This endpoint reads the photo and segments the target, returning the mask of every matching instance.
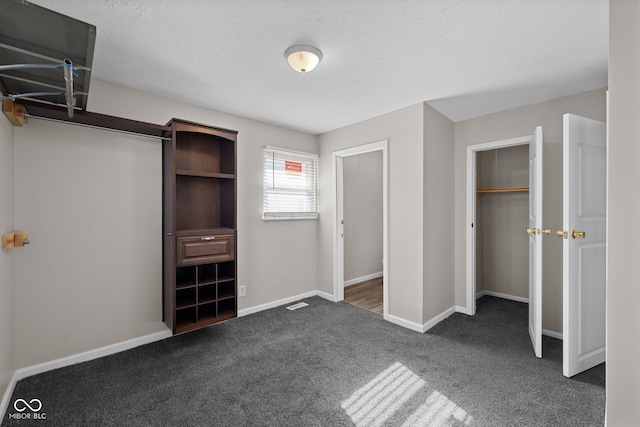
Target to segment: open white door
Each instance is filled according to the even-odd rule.
[[[543,162],[542,157],[543,142],[542,127],[538,126],[533,133],[529,146],[529,227],[527,231],[529,239],[529,332],[536,357],[541,358],[542,354],[542,234],[542,172]]]
[[[606,127],[605,123],[566,113],[563,118],[563,230],[557,233],[564,238],[563,245],[563,375],[570,377],[593,367],[605,361],[606,351],[605,331],[606,263]]]

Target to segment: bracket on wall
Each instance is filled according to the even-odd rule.
[[[2,235],[2,249],[10,249],[14,247],[21,247],[25,245],[30,243],[27,232],[17,231],[13,231],[15,232],[7,233]]]
[[[5,99],[2,104],[2,110],[5,115],[11,123],[15,126],[22,126],[23,124],[27,124],[26,109],[23,105],[16,104],[13,100],[9,99]]]

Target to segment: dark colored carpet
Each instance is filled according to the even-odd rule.
[[[603,426],[605,403],[604,364],[571,379],[562,376],[562,341],[544,337],[544,359],[535,359],[527,332],[527,305],[491,297],[480,298],[476,317],[454,314],[423,335],[384,321],[381,316],[345,303],[332,303],[316,297],[305,300],[310,306],[293,311],[281,307],[240,318],[107,357],[41,374],[18,382],[8,411],[12,414],[15,399],[41,399],[46,420],[11,420],[6,413],[1,426],[53,425],[62,426],[146,425],[151,426],[415,426]]]

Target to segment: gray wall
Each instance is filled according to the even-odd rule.
[[[383,244],[383,187],[382,150],[368,153],[346,157],[343,162],[344,234],[344,282],[382,272]]]
[[[15,338],[14,315],[14,282],[15,274],[14,261],[15,253],[25,248],[17,248],[0,251],[0,396],[2,396],[9,383],[14,371]],[[14,230],[15,219],[14,212],[14,129],[12,125],[3,115],[0,120],[0,235]]]
[[[422,232],[423,222],[422,218],[423,144],[423,103],[412,106],[320,135],[319,189],[320,229],[319,243],[318,286],[321,291],[333,294],[333,236],[332,213],[332,152],[339,150],[388,139],[389,143],[389,269],[389,292],[390,314],[414,323],[422,324],[422,267],[423,255]]]
[[[476,255],[477,271],[477,291],[484,290],[527,299],[529,287],[528,283],[529,257],[528,237],[524,231],[528,226],[529,195],[524,191],[514,193],[486,193],[476,198],[476,237],[478,246]],[[528,186],[528,145],[518,146],[479,152],[477,156],[477,188],[496,187]]]
[[[554,231],[562,229],[562,117],[564,113],[572,113],[602,121],[606,118],[605,88],[531,105],[455,123],[455,156],[454,160],[455,186],[455,293],[456,305],[465,306],[466,290],[466,158],[466,146],[516,137],[530,135],[536,126],[542,125],[544,137],[543,222],[545,227]],[[562,333],[562,241],[551,234],[543,242],[543,329],[554,332]]]
[[[33,244],[15,253],[15,298],[16,368],[28,366],[163,330],[161,307],[161,142],[133,136],[65,124],[31,120],[30,124],[15,130],[16,155],[15,160],[16,226],[31,233]],[[261,220],[262,198],[262,146],[271,145],[317,153],[317,137],[265,123],[230,115],[95,80],[91,82],[90,111],[162,124],[175,117],[238,130],[238,283],[247,285],[247,297],[239,299],[239,310],[316,290],[317,244],[317,221],[266,221]]]
[[[452,307],[455,303],[453,282],[454,274],[454,241],[453,237],[454,223],[453,219],[454,197],[453,152],[454,131],[453,123],[433,108],[425,104],[423,110],[423,201],[423,281],[423,324]],[[408,187],[414,185],[407,182]]]
[[[621,1],[611,0],[609,4],[610,9],[609,90],[609,125],[608,240],[607,327],[607,376],[606,380],[607,426],[629,426],[638,424],[638,397],[640,393],[640,342],[637,331],[640,324],[640,311],[637,306],[640,299],[639,279],[640,275],[640,243],[633,230],[640,217],[640,200],[639,196],[640,170],[638,163],[640,156],[640,121],[638,117],[640,110],[640,0]]]

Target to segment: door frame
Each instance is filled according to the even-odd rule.
[[[389,258],[389,245],[388,184],[388,139],[336,151],[332,154],[333,202],[333,289],[334,301],[336,302],[344,300],[344,250],[343,227],[342,221],[344,209],[343,190],[343,158],[378,151],[382,151],[383,189],[383,317],[387,317],[389,310],[389,291],[390,287],[388,262]]]
[[[477,170],[476,165],[478,152],[521,145],[529,145],[531,141],[531,135],[518,137],[500,140],[467,146],[467,165],[466,169],[467,173],[466,186],[466,223],[465,227],[466,241],[466,301],[465,314],[470,315],[475,315],[476,311],[476,210]]]

